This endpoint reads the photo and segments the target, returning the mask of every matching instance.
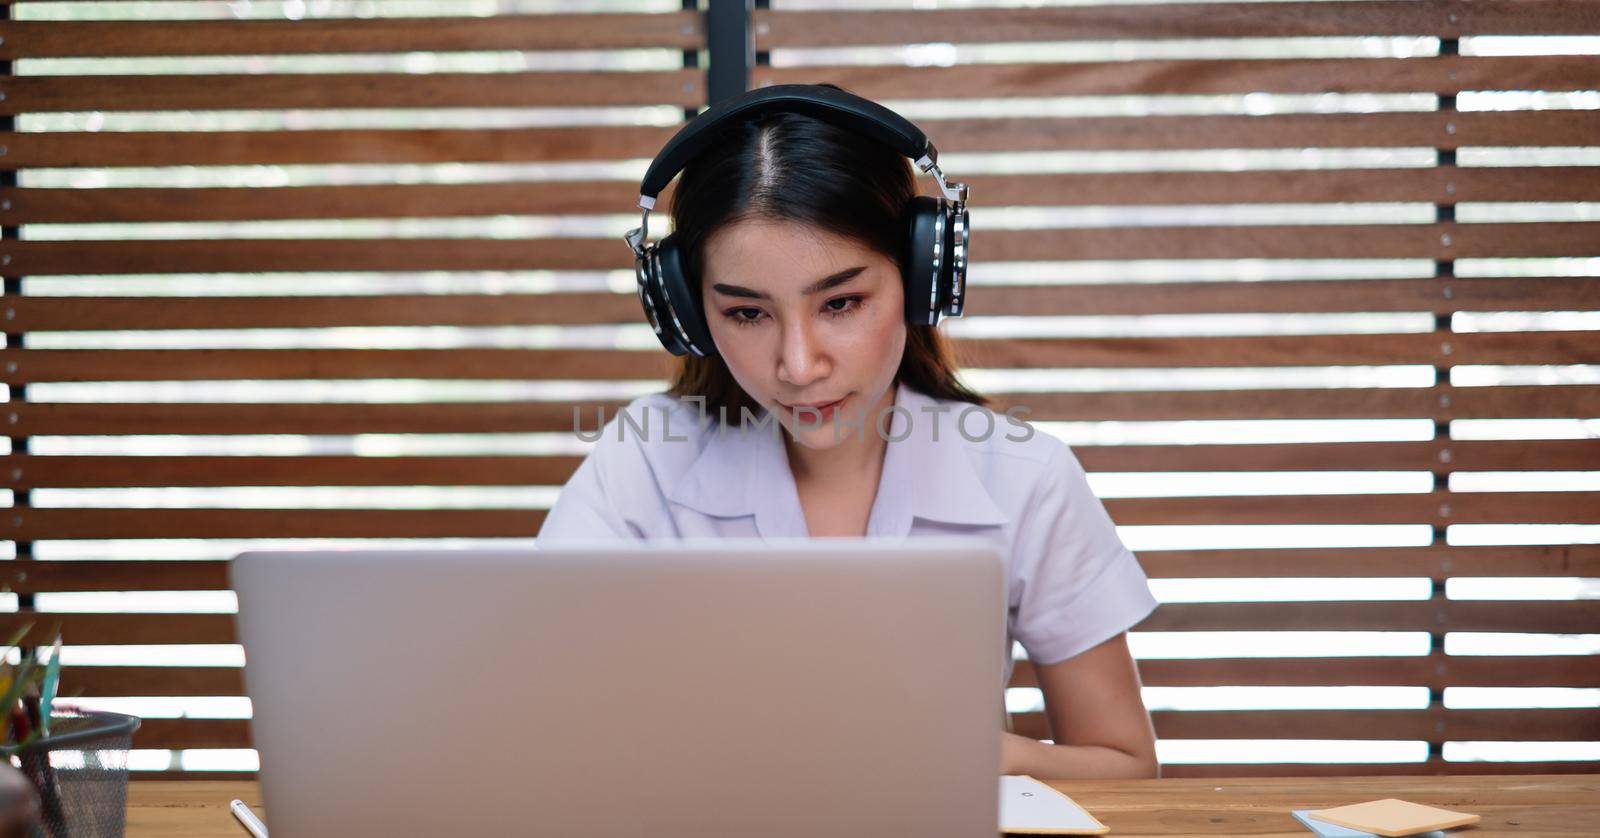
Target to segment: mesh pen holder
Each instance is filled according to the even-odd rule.
[[[27,777],[39,794],[40,823],[33,833],[34,838],[122,838],[125,829],[129,753],[133,734],[141,722],[137,716],[101,711],[86,711],[79,713],[51,714],[51,735],[20,747],[14,745],[0,747],[0,751]]]

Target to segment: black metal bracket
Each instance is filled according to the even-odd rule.
[[[706,15],[708,60],[707,73],[707,105],[714,105],[724,99],[744,92],[749,88],[750,69],[755,60],[751,30],[752,0],[709,0]]]

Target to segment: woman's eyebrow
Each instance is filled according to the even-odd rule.
[[[866,266],[857,266],[846,269],[824,278],[802,289],[802,295],[807,296],[831,289],[849,281],[865,270]],[[721,283],[714,283],[712,287],[715,291],[728,296],[770,300],[771,296],[763,292],[740,286]]]

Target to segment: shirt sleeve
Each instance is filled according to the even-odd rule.
[[[1018,537],[1020,600],[1017,606],[1013,633],[1035,663],[1050,664],[1071,658],[1131,628],[1151,613],[1157,604],[1135,555],[1123,544],[1101,500],[1093,494],[1080,463],[1067,445],[1057,445],[1031,504],[1027,521]]]

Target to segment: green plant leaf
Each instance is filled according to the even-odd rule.
[[[46,667],[40,692],[40,734],[48,737],[52,706],[59,686],[60,660],[62,638],[59,632],[51,648],[50,659]]]

